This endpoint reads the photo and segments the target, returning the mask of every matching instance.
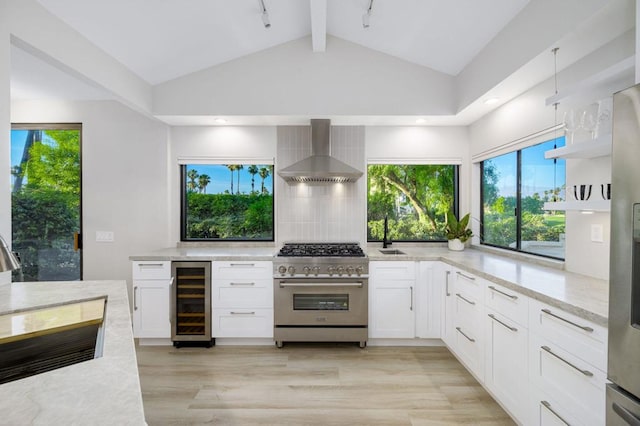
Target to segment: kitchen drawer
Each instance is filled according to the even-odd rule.
[[[454,321],[455,325],[464,324],[467,328],[471,327],[481,329],[483,307],[480,302],[472,296],[458,292],[453,294],[454,300]]]
[[[454,326],[455,337],[454,338],[455,353],[460,360],[476,377],[481,383],[484,382],[484,357],[482,337],[482,327],[469,327],[462,324]]]
[[[162,280],[171,278],[171,261],[136,261],[132,263],[132,276],[133,280],[155,280],[160,279]]]
[[[272,338],[274,326],[273,309],[213,309],[212,322],[212,327],[213,337],[244,338]]]
[[[479,301],[483,300],[484,294],[485,280],[470,273],[456,269],[454,273],[455,277],[455,291],[471,296],[476,300]]]
[[[566,312],[558,308],[547,305],[536,300],[531,299],[529,304],[530,320],[529,326],[531,331],[538,334],[603,371],[607,369],[607,329],[589,321]]]
[[[599,425],[604,424],[605,416],[605,392],[606,374],[602,371],[575,355],[563,349],[554,343],[530,332],[529,348],[530,352],[530,372],[529,377],[532,383],[554,400],[569,413],[579,413],[588,423],[578,423]]]
[[[372,261],[369,266],[371,277],[377,280],[413,280],[416,276],[416,262],[406,261]]]
[[[540,390],[535,387],[531,387],[531,393],[529,405],[530,422],[526,423],[536,426],[556,426],[579,425],[587,425],[592,424],[596,426],[594,419],[583,419],[579,418],[579,413],[573,413],[569,411],[567,405],[562,404],[555,400],[546,393]]]
[[[529,298],[521,294],[491,282],[487,282],[485,293],[485,306],[491,309],[518,323],[526,328],[528,327],[528,314]]]
[[[215,261],[217,262],[212,262],[212,279],[238,279],[242,280],[251,279],[273,279],[273,264],[269,261],[243,261],[221,262]]]
[[[244,280],[238,279],[212,279],[212,307],[217,308],[273,308],[273,279],[248,279]]]

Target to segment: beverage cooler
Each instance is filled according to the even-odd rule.
[[[184,262],[172,262],[172,276],[174,280],[171,292],[171,312],[172,340],[175,347],[186,346],[202,346],[211,347],[214,343],[211,326],[211,262],[196,262],[186,261]]]

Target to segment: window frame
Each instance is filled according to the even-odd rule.
[[[276,185],[275,178],[272,173],[272,188],[271,192],[272,200],[272,215],[271,219],[272,223],[272,234],[270,239],[229,238],[223,239],[201,238],[187,238],[187,203],[186,180],[187,166],[192,165],[205,165],[220,166],[224,164],[254,165],[265,165],[270,166],[275,170],[274,162],[262,159],[256,160],[243,160],[237,159],[235,160],[225,160],[222,162],[217,160],[205,161],[180,161],[178,165],[179,166],[180,186],[180,242],[188,242],[235,243],[249,242],[256,243],[263,242],[267,243],[274,242],[276,233],[275,189]]]
[[[459,218],[459,213],[460,181],[460,174],[461,164],[457,162],[445,163],[436,163],[426,160],[422,162],[418,160],[405,161],[390,160],[388,161],[372,161],[367,163],[367,172],[366,177],[368,186],[368,169],[370,165],[408,165],[439,166],[450,166],[454,167],[454,171],[453,184],[454,188],[453,201],[453,211],[456,217]],[[366,204],[365,231],[367,239],[367,243],[381,243],[382,239],[373,240],[369,239],[368,222],[368,213],[369,207],[368,198],[369,194],[367,189],[365,202]],[[404,243],[428,244],[431,243],[443,243],[448,241],[446,238],[439,240],[403,240],[393,239],[393,242]]]
[[[564,261],[566,260],[566,245],[565,248],[565,257],[559,257],[536,252],[526,251],[522,249],[522,157],[522,151],[532,147],[560,139],[562,137],[553,137],[550,139],[544,140],[530,145],[521,147],[516,150],[502,153],[493,157],[486,158],[480,162],[480,229],[479,244],[485,246],[550,259]],[[484,241],[485,222],[484,211],[484,170],[485,162],[512,152],[516,152],[516,205],[514,214],[516,218],[516,248],[488,243]],[[566,165],[565,167],[565,187],[566,185]],[[554,150],[558,144],[554,143]],[[566,214],[565,216],[565,228],[566,226]]]

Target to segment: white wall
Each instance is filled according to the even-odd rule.
[[[552,106],[545,106],[545,99],[555,93],[553,80],[546,81],[528,91],[469,126],[471,144],[471,157],[476,161],[499,154],[501,148],[519,140],[523,141],[504,150],[509,151],[541,141],[539,137],[527,140],[527,136],[534,134],[562,122],[564,110],[583,107],[633,83],[633,72],[629,72],[618,78],[603,82],[597,88],[590,90],[582,90],[580,96],[565,99],[561,101],[556,115]],[[608,280],[609,254],[609,236],[610,218],[608,213],[598,213],[591,215],[584,215],[577,212],[568,212],[566,218],[566,250],[565,269],[571,271]],[[635,50],[633,32],[628,32],[581,60],[558,75],[559,91],[633,54]],[[594,195],[599,197],[600,183],[610,183],[611,177],[610,156],[601,159],[585,160],[567,160],[566,175],[567,187],[577,184],[594,184]],[[603,225],[605,232],[604,243],[590,241],[591,224]],[[477,194],[480,186],[478,168],[476,163],[471,188],[472,194]],[[479,216],[479,197],[472,195],[472,210],[474,216]],[[549,133],[550,140],[555,133]]]
[[[167,181],[167,148],[168,128],[164,124],[148,119],[115,101],[57,102],[17,101],[11,104],[11,122],[46,123],[82,122],[83,246],[83,279],[130,279],[131,271],[129,256],[146,252],[170,245],[168,214],[170,208]],[[95,241],[96,231],[114,231],[114,243],[99,243]]]

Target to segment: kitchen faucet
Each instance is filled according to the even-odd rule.
[[[389,233],[388,230],[388,219],[387,215],[385,215],[384,220],[384,225],[383,244],[383,248],[387,248],[390,245],[392,245],[392,242],[390,238],[388,238]]]

